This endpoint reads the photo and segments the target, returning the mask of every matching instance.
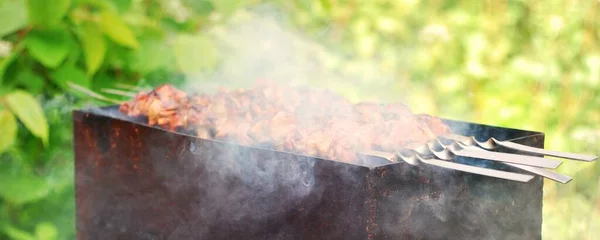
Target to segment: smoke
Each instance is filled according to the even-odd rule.
[[[275,229],[288,229],[287,222],[273,222],[273,220],[301,218],[315,211],[343,212],[347,214],[333,217],[334,224],[343,224],[363,213],[349,214],[366,207],[364,202],[349,196],[365,196],[361,191],[366,191],[363,167],[318,160],[303,156],[262,149],[242,147],[218,141],[197,140],[180,145],[175,150],[157,146],[152,147],[152,155],[168,156],[170,151],[177,151],[177,161],[159,161],[155,167],[158,175],[163,176],[163,184],[172,195],[196,195],[189,197],[192,212],[201,219],[187,219],[171,234],[170,239],[185,239],[190,232],[209,235],[219,231],[230,232],[249,230],[260,233]],[[400,95],[396,85],[402,80],[379,68],[375,61],[340,64],[347,60],[334,49],[328,48],[312,40],[290,27],[275,9],[264,5],[250,11],[241,11],[226,24],[212,29],[206,33],[217,43],[220,60],[217,70],[187,76],[183,87],[187,92],[210,93],[222,88],[234,89],[252,86],[256,81],[265,79],[287,85],[298,86],[308,86],[328,89],[345,97],[352,101],[405,102],[408,90]],[[419,214],[427,214],[440,224],[448,224],[459,214],[456,210],[468,209],[467,222],[456,223],[467,229],[482,225],[476,220],[485,218],[490,205],[486,202],[471,203],[465,196],[455,196],[458,187],[465,184],[450,171],[433,171],[436,175],[433,182],[424,183],[414,180],[421,176],[397,174],[388,181],[403,184],[395,185],[380,181],[387,188],[396,188],[386,202],[387,206],[398,206],[390,213],[382,213],[378,216],[385,224],[381,227],[390,235],[403,235],[400,231],[408,218],[412,223],[414,234],[426,233],[431,226]],[[491,133],[465,125],[456,127],[459,133],[467,135],[487,136]],[[125,119],[113,109],[94,109],[93,112],[119,119]],[[320,201],[341,198],[337,206],[322,206]],[[303,120],[311,119],[311,106],[307,105]],[[421,187],[439,190],[437,194],[426,193]],[[452,201],[465,201],[465,206],[457,208]],[[407,165],[398,164],[403,169],[414,168]],[[325,166],[334,165],[335,167],[315,166],[322,161]],[[328,236],[334,238],[340,233],[332,232]],[[408,193],[416,194],[411,198],[402,195]],[[317,169],[328,173],[317,173]]]
[[[375,61],[371,60],[351,61],[343,56],[337,49],[327,47],[305,35],[287,23],[285,19],[277,9],[269,5],[262,5],[247,11],[241,11],[225,24],[216,27],[206,32],[218,44],[220,63],[216,70],[210,72],[187,77],[185,88],[198,92],[211,92],[221,87],[230,88],[248,87],[256,80],[263,79],[294,86],[305,85],[329,89],[353,101],[372,99],[394,101],[404,100],[405,94],[399,94],[396,88],[399,79],[394,77],[390,72],[386,71]]]

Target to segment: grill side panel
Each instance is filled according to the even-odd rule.
[[[368,172],[367,168],[308,157],[199,139],[108,117],[80,112],[74,112],[75,129],[77,226],[78,239],[320,239],[366,239],[364,199],[367,193],[364,180]]]
[[[376,229],[374,239],[541,239],[543,188],[543,178],[536,177],[526,184],[428,166],[417,167],[406,164],[396,164],[375,168],[368,178],[375,185],[372,194],[376,200]],[[502,131],[503,139],[516,139],[514,142],[540,148],[544,148],[544,135],[524,131],[489,127],[473,127],[471,132],[465,130],[465,134],[478,134],[484,138]],[[504,166],[494,162],[460,158],[456,162],[480,165],[522,173],[527,173],[519,169]]]
[[[75,110],[74,115],[77,239],[90,239],[541,239],[542,201],[542,178],[536,178],[527,184],[512,182],[425,166],[415,167],[400,163],[370,169],[354,165],[202,139],[171,132],[104,115]],[[482,137],[501,135],[500,140],[519,138],[515,142],[543,148],[544,136],[539,133],[449,121],[450,125],[462,129],[464,134],[477,134]],[[478,160],[478,164],[493,165],[493,163]],[[475,163],[469,159],[458,159],[466,163]]]

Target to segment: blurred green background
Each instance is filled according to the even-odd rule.
[[[528,1],[310,0],[110,0],[0,0],[0,239],[75,239],[72,132],[71,109],[109,104],[72,89],[72,83],[100,92],[105,88],[122,88],[121,84],[150,87],[167,82],[191,89],[225,85],[265,75],[271,77],[294,77],[311,84],[328,87],[354,100],[406,101],[414,110],[448,118],[546,132],[546,148],[599,155],[600,125],[600,2],[562,0]],[[570,184],[565,185],[545,181],[543,239],[597,239],[600,234],[600,164],[566,161],[558,170],[575,178]],[[227,29],[267,16],[295,37],[288,41],[284,33],[268,35],[278,39],[263,49],[256,46],[248,32],[263,33],[265,24],[245,31]],[[255,70],[256,58],[270,64],[262,72],[282,74],[262,74]],[[247,50],[246,55],[235,55],[236,49]],[[124,100],[120,96],[102,93],[110,98]],[[272,57],[284,51],[288,57]]]

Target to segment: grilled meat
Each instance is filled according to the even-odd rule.
[[[421,144],[438,135],[446,133],[450,130],[440,119],[425,115],[414,115],[407,106],[400,104],[361,103],[352,104],[341,97],[328,91],[288,87],[266,83],[262,83],[250,89],[230,91],[222,90],[212,95],[190,95],[169,85],[162,85],[149,92],[141,92],[132,100],[121,105],[119,110],[126,115],[135,117],[144,116],[148,118],[148,124],[171,130],[182,129],[192,130],[201,138],[235,142],[244,145],[269,146],[277,150],[292,152],[341,161],[352,162],[357,159],[355,152],[367,150],[395,151],[409,144]]]

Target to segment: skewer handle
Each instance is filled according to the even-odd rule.
[[[497,144],[504,147],[523,152],[532,153],[536,154],[556,157],[569,159],[590,162],[595,160],[599,157],[596,156],[581,154],[562,152],[555,151],[537,148],[519,144],[507,141],[499,141],[492,138],[493,141]]]
[[[522,174],[485,168],[478,167],[462,164],[455,163],[447,161],[431,159],[419,159],[424,163],[436,166],[470,173],[504,179],[515,181],[524,182],[528,182],[535,177],[531,175]]]
[[[572,179],[571,177],[549,170],[542,168],[511,163],[504,162],[503,164],[507,165],[527,171],[538,175],[558,182],[565,184],[571,181]],[[462,147],[476,150],[480,151],[484,151],[483,149],[472,146],[462,146]]]
[[[504,153],[487,151],[483,151],[466,148],[457,148],[452,146],[448,149],[454,154],[459,156],[466,157],[488,160],[494,161],[514,163],[524,165],[555,169],[563,162],[555,160],[539,157],[528,156],[515,154]]]
[[[480,175],[503,179],[521,182],[529,182],[534,176],[523,174],[504,171],[473,166],[451,162],[443,160],[431,159],[424,159],[418,155],[414,155],[416,161],[418,159],[419,162],[439,167]],[[412,165],[416,164],[411,162],[414,160],[409,160],[402,156],[393,153],[378,151],[369,151],[361,153],[363,155],[376,157],[383,158],[391,162],[397,162],[397,160],[402,160]]]
[[[505,163],[505,164],[524,170],[541,176],[561,183],[565,184],[571,181],[572,179],[571,177],[549,170],[542,168],[535,167],[509,163]]]

